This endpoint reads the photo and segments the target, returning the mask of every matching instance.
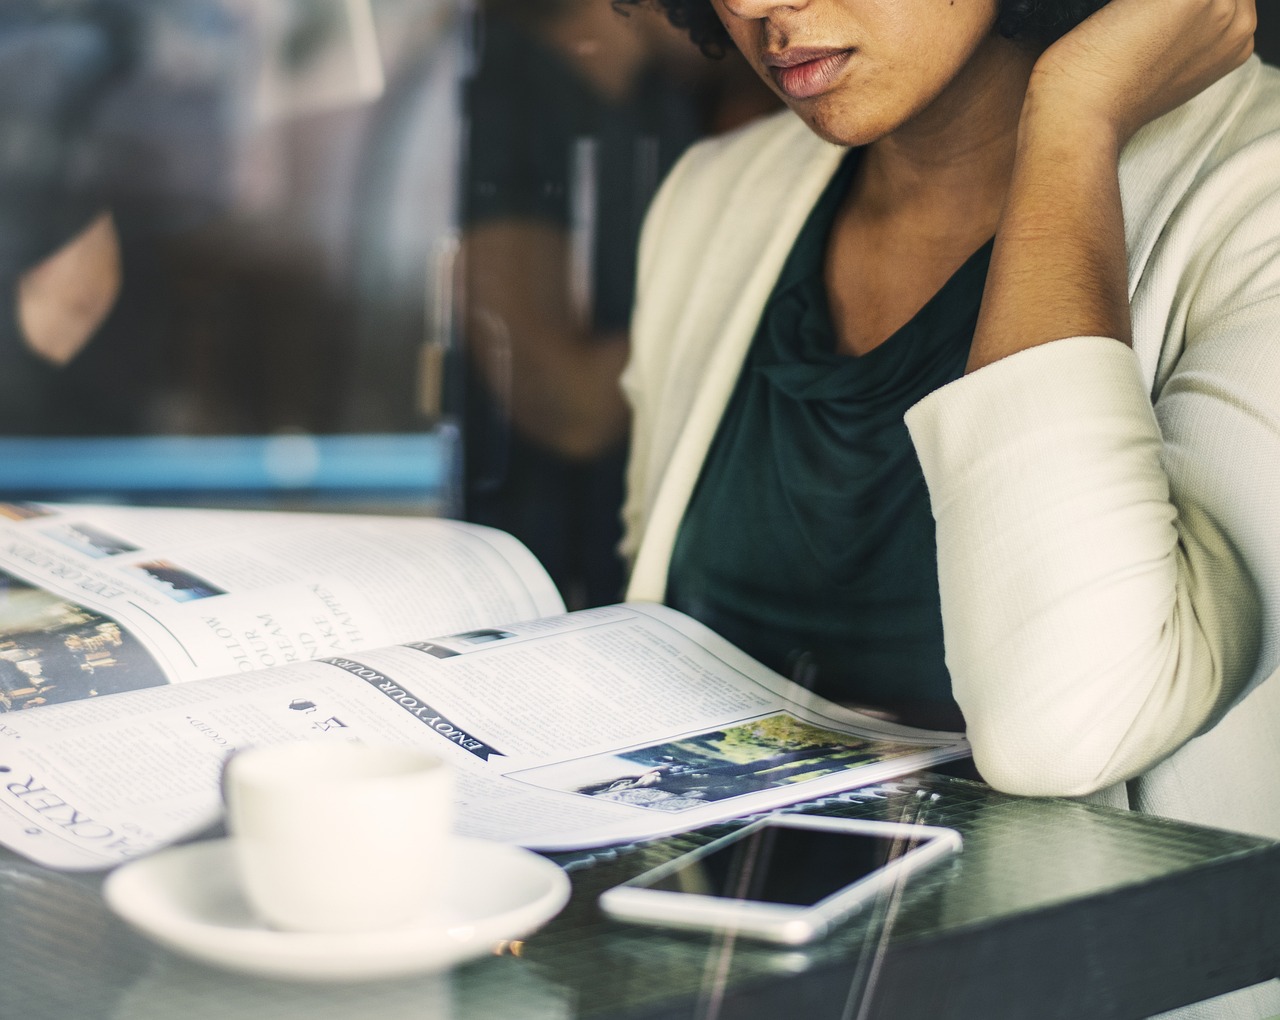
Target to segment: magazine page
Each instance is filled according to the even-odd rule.
[[[37,707],[191,679],[257,670],[504,620],[562,613],[565,607],[549,577],[524,546],[503,532],[455,521],[419,517],[0,503],[0,711]]]
[[[40,863],[59,868],[102,868],[208,828],[219,818],[222,761],[238,747],[307,737],[412,744],[433,749],[453,765],[457,779],[457,829],[461,834],[545,849],[566,849],[651,838],[888,778],[967,753],[962,737],[894,726],[829,704],[771,672],[687,617],[658,605],[621,605],[495,628],[475,628],[445,637],[189,684],[136,691],[96,702],[76,702],[0,718],[0,842]]]

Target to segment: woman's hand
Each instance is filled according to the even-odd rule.
[[[1110,131],[1119,148],[1141,127],[1189,99],[1243,63],[1252,53],[1256,19],[1256,0],[1113,0],[1048,48],[1035,65],[1023,115],[1066,116],[1076,124],[1087,124]]]
[[[982,308],[967,370],[973,371],[1016,352],[1067,336],[1104,336],[1131,343],[1124,222],[1118,175],[1119,152],[1139,128],[1193,97],[1239,65],[1252,53],[1257,0],[1113,0],[1045,50],[1035,64],[1022,110],[1012,180],[998,230]]]

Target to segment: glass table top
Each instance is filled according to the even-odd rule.
[[[990,981],[1005,981],[994,962],[1016,959],[1042,983],[1055,975],[1055,954],[1062,954],[1062,981],[1079,984],[1079,968],[1093,966],[1081,941],[1111,945],[1136,918],[1125,900],[1148,902],[1179,918],[1179,896],[1222,896],[1217,882],[1234,882],[1238,896],[1222,908],[1235,910],[1266,893],[1255,885],[1261,875],[1280,887],[1280,845],[1247,835],[1190,826],[1077,801],[1014,798],[965,780],[928,774],[846,793],[791,810],[952,826],[963,835],[964,848],[946,863],[913,876],[898,895],[886,897],[811,947],[776,948],[727,933],[685,933],[628,925],[603,918],[595,903],[602,890],[727,831],[737,822],[650,843],[554,855],[573,880],[574,896],[563,912],[527,940],[495,946],[492,954],[447,973],[367,983],[313,985],[248,977],[193,963],[151,944],[110,914],[99,895],[101,876],[52,873],[5,852],[0,858],[0,1017],[30,1020],[200,1020],[376,1017],[382,1020],[621,1020],[625,1018],[770,1016],[772,994],[800,1004],[812,998],[834,1016],[881,1015],[857,1008],[902,982],[902,968],[915,959],[934,970],[942,961],[991,958]],[[1273,926],[1252,935],[1270,941],[1271,960],[1280,962],[1280,938]],[[802,1011],[807,1020],[821,1013],[812,1003]],[[1166,976],[1151,973],[1157,991]]]

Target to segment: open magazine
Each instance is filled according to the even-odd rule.
[[[221,814],[220,773],[226,755],[243,746],[302,738],[396,742],[430,747],[455,766],[458,832],[545,850],[578,848],[657,837],[886,779],[968,753],[962,736],[897,726],[829,703],[770,671],[695,621],[663,606],[630,603],[568,614],[545,570],[518,541],[494,529],[439,519],[325,514],[0,503],[0,709],[0,842],[47,867],[101,869],[207,829]]]

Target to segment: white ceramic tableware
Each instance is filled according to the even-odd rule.
[[[233,852],[247,901],[267,926],[286,931],[325,933],[370,932],[407,924],[427,914],[442,894],[452,822],[452,784],[448,767],[436,756],[411,748],[322,740],[298,741],[243,750],[227,760],[223,783]]]
[[[166,849],[123,865],[108,875],[102,892],[113,910],[137,929],[178,954],[221,968],[277,979],[327,983],[384,979],[412,974],[438,972],[493,951],[495,944],[524,937],[556,914],[568,900],[571,885],[565,872],[551,861],[525,849],[492,842],[455,837],[451,839],[442,897],[428,912],[402,927],[362,933],[314,933],[281,931],[265,927],[246,902],[230,840],[208,840]]]

